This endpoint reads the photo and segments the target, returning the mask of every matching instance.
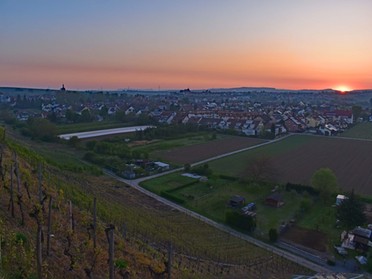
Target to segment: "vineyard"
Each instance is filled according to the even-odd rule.
[[[162,278],[168,274],[175,278],[287,278],[294,274],[311,274],[310,271],[277,255],[259,248],[172,209],[110,178],[60,170],[46,164],[42,157],[3,136],[1,140],[0,159],[0,212],[2,221],[0,226],[1,248],[1,276],[8,278],[58,278],[60,273],[66,278]]]

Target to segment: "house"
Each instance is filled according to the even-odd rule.
[[[280,207],[285,204],[284,203],[282,195],[279,193],[276,192],[266,197],[265,202],[265,204],[274,207]]]
[[[345,230],[341,235],[342,247],[350,249],[357,249],[365,251],[368,251],[369,247],[372,247],[372,231],[368,228],[363,228],[359,226],[358,226],[348,233]]]
[[[245,204],[245,198],[241,196],[237,195],[235,195],[231,197],[229,201],[229,205],[233,207],[237,207],[242,206]]]

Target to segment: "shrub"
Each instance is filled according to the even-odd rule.
[[[185,202],[184,200],[173,195],[166,191],[162,191],[159,195],[165,198],[170,200],[179,204],[184,204]]]
[[[117,259],[114,264],[116,268],[121,269],[126,269],[128,265],[128,264],[125,260],[121,259]]]
[[[20,243],[25,244],[27,243],[27,239],[26,235],[22,234],[24,233],[17,232],[19,233],[16,233],[15,237],[16,243]]]
[[[225,220],[227,224],[231,225],[230,226],[238,228],[248,232],[252,232],[255,230],[256,226],[256,220],[250,216],[243,215],[236,211],[228,211],[230,212],[226,212]]]
[[[315,196],[319,196],[319,191],[310,186],[298,184],[287,183],[285,187],[286,191],[289,191],[294,190],[299,193],[308,192],[310,195]]]
[[[187,164],[184,164],[184,171],[186,172],[190,172],[191,168],[191,166],[188,162]]]
[[[273,243],[277,241],[278,237],[278,233],[276,229],[272,228],[269,231],[269,238],[270,242],[274,242]]]

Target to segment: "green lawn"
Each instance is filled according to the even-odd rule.
[[[159,178],[146,181],[140,184],[142,185],[142,186],[151,191],[157,194],[159,194],[163,191],[171,190],[175,188],[179,187],[187,183],[193,182],[194,180],[195,179],[189,177],[181,176],[180,173],[174,173],[168,175],[159,177]]]
[[[257,232],[265,236],[270,228],[278,228],[283,221],[287,222],[294,217],[294,213],[299,211],[300,204],[304,197],[297,193],[282,191],[282,193],[285,203],[282,207],[278,208],[271,207],[264,204],[265,197],[271,194],[271,190],[274,185],[252,183],[223,179],[217,176],[213,176],[206,182],[201,182],[194,179],[182,176],[180,173],[174,173],[169,175],[143,182],[141,186],[158,194],[162,191],[167,191],[177,198],[184,201],[183,206],[221,223],[225,222],[225,213],[231,209],[228,205],[229,199],[234,195],[240,195],[245,197],[246,203],[255,202],[257,206]],[[188,185],[194,180],[194,184]],[[186,185],[185,188],[180,186]]]
[[[340,136],[345,137],[353,138],[368,139],[372,139],[372,123],[370,122],[365,122],[363,123],[359,123],[355,125],[355,126],[341,134],[340,135]]]

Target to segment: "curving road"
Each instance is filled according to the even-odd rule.
[[[331,273],[332,271],[328,266],[324,266],[320,264],[315,263],[304,258],[273,246],[247,235],[234,230],[226,225],[216,222],[204,216],[183,207],[151,192],[143,188],[139,184],[140,182],[151,179],[181,170],[183,168],[179,168],[154,175],[133,180],[124,179],[107,170],[103,171],[108,175],[119,181],[123,182],[158,201],[182,212],[229,234],[249,242],[261,248],[274,253],[287,259],[319,273]],[[241,152],[253,149],[280,141],[292,135],[287,135],[287,136],[267,142],[235,151],[220,155],[204,160],[192,164],[193,166],[231,155]]]

